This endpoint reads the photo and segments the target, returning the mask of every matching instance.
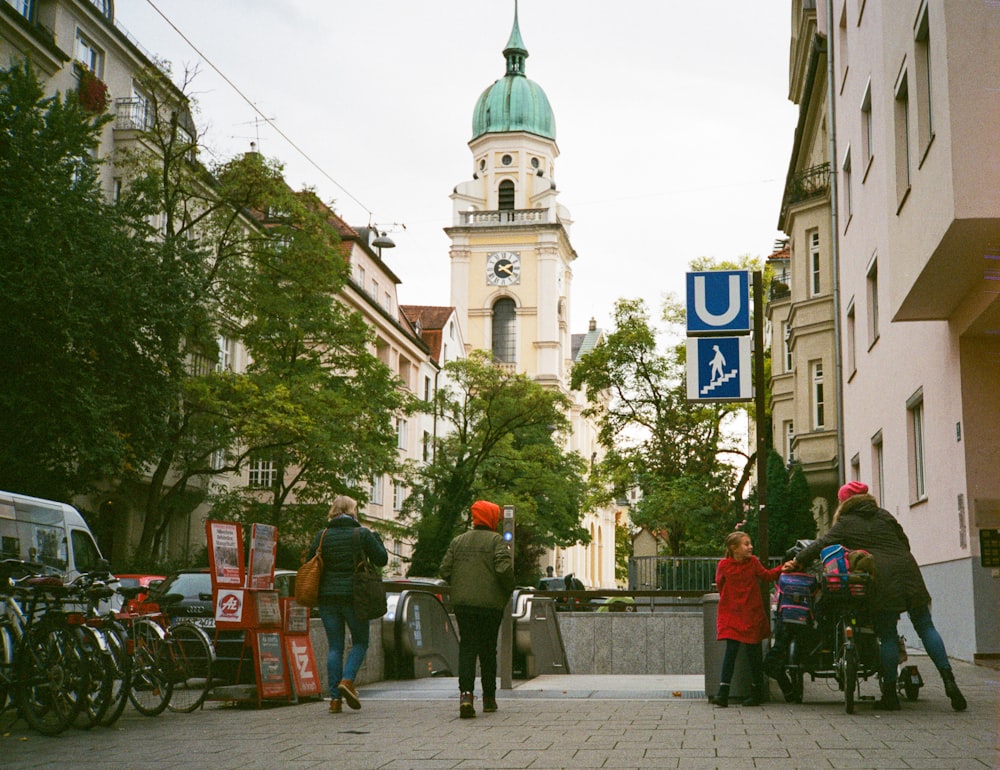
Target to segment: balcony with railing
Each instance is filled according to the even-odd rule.
[[[115,129],[144,131],[152,128],[152,118],[148,100],[141,98],[131,97],[129,98],[119,98],[115,100],[116,119],[115,124]]]
[[[550,209],[505,209],[503,210],[479,211],[463,211],[459,212],[461,226],[479,227],[507,225],[530,225],[553,222],[555,216],[554,212],[550,215]]]
[[[815,198],[824,196],[829,193],[830,181],[830,164],[826,162],[808,168],[789,176],[786,183],[782,209],[782,220],[790,206]]]

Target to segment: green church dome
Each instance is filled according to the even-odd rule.
[[[520,37],[516,6],[513,29],[503,53],[506,59],[506,76],[495,82],[480,95],[475,107],[473,117],[473,140],[489,133],[523,131],[538,135],[554,141],[556,137],[555,118],[545,93],[540,86],[525,76],[525,61],[529,54]]]

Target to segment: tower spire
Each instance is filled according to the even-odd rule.
[[[513,26],[510,36],[503,53],[506,58],[506,72],[508,76],[525,74],[525,61],[529,54],[523,43],[519,29],[518,16],[518,1],[515,0],[515,12]]]

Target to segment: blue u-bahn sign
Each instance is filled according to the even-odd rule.
[[[751,354],[750,336],[743,335],[728,337],[689,337],[687,341],[687,398],[693,401],[744,401],[752,399]]]
[[[687,334],[691,336],[746,334],[751,332],[749,271],[687,272]]]

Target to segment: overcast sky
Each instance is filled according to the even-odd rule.
[[[608,329],[615,299],[641,297],[657,310],[666,291],[681,296],[689,261],[701,255],[724,259],[771,253],[797,112],[787,98],[790,15],[788,0],[616,0],[519,0],[520,31],[529,54],[525,74],[543,88],[555,113],[559,151],[554,177],[574,221],[570,237],[579,257],[573,266],[572,332],[584,332],[591,316]],[[397,247],[382,256],[402,281],[397,291],[402,304],[450,305],[448,247],[452,188],[472,177],[471,120],[476,99],[506,70],[502,52],[512,27],[514,0],[117,0],[117,19],[147,51],[172,63],[176,81],[186,68],[199,67],[193,87],[209,149],[220,159],[242,152],[255,140],[261,153],[284,163],[289,184],[313,187],[350,225],[386,224]],[[254,106],[290,140],[262,122]]]

